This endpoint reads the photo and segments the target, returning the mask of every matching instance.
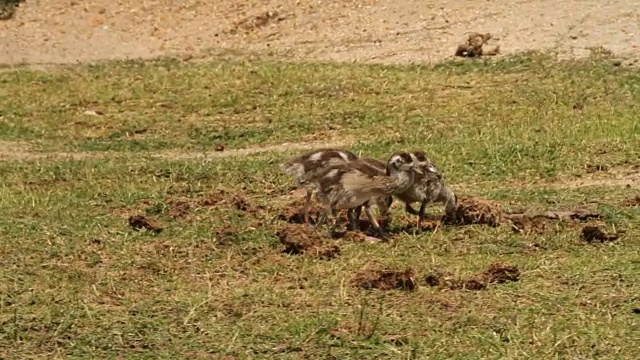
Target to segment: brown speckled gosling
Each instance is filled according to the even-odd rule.
[[[397,199],[405,203],[405,208],[407,212],[414,215],[418,215],[418,229],[420,227],[425,215],[426,208],[433,203],[443,203],[447,214],[454,213],[457,205],[457,198],[451,188],[446,184],[443,176],[423,151],[415,151],[409,154],[422,172],[416,174],[414,183],[403,192],[394,195]],[[422,203],[418,212],[410,205],[416,202]]]
[[[360,161],[355,161],[328,167],[315,177],[311,179],[306,179],[304,185],[315,189],[317,199],[325,205],[325,210],[318,225],[323,224],[327,219],[331,209],[353,209],[361,206],[365,206],[365,212],[371,224],[384,240],[387,236],[378,223],[372,211],[372,203],[378,198],[383,198],[403,192],[413,184],[416,173],[421,171],[416,168],[413,158],[408,152],[394,153],[389,159],[386,166],[386,174],[382,175],[376,170]],[[348,212],[350,224],[354,224],[353,213]]]
[[[358,159],[358,156],[349,151],[340,149],[327,148],[311,151],[292,159],[280,165],[281,170],[286,174],[295,178],[297,187],[300,188],[303,181],[307,178],[312,178],[316,176],[325,169],[330,166],[347,163]],[[308,223],[308,213],[313,193],[313,189],[307,189],[304,206],[302,212],[304,223]]]

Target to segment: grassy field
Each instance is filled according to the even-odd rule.
[[[640,207],[623,201],[639,194],[637,176],[640,171],[640,72],[611,65],[603,53],[586,60],[565,62],[538,53],[490,61],[468,61],[409,67],[228,61],[189,63],[168,59],[146,62],[129,61],[47,70],[3,69],[0,78],[0,358],[233,358],[438,359],[505,358],[636,359],[640,351]],[[266,147],[287,142],[325,142],[384,159],[394,151],[422,148],[431,156],[459,196],[481,196],[500,203],[504,210],[544,211],[583,208],[603,213],[604,220],[590,220],[611,232],[625,230],[617,241],[590,245],[579,236],[584,222],[551,220],[541,232],[514,233],[508,222],[495,228],[482,225],[442,226],[435,231],[397,232],[389,244],[326,239],[340,247],[340,254],[332,259],[286,254],[275,233],[287,224],[280,215],[290,210],[292,180],[280,173],[276,164],[304,151],[286,147],[234,156],[234,149]],[[481,291],[428,287],[424,276],[437,270],[465,278],[481,272],[497,261],[519,267],[520,281],[490,284]],[[415,290],[361,289],[353,281],[369,270],[397,270],[414,269]],[[165,228],[160,234],[130,229],[126,218],[137,212],[157,219]],[[411,220],[396,203],[392,228]],[[221,154],[212,151],[218,144],[227,148]],[[435,206],[429,213],[440,214],[443,208]]]

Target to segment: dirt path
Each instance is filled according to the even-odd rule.
[[[283,143],[275,145],[217,151],[204,152],[167,150],[149,153],[149,157],[171,160],[192,160],[196,159],[211,160],[222,158],[238,156],[243,156],[268,152],[283,152],[291,150],[307,150],[326,147],[344,147],[350,145],[354,140],[349,138],[341,141],[330,141]],[[40,152],[32,150],[31,145],[26,142],[20,142],[0,141],[0,160],[5,160],[9,161],[22,160],[48,159],[57,160],[75,160],[105,158],[118,156],[119,152]]]
[[[221,158],[234,157],[271,152],[284,152],[290,150],[307,150],[325,147],[347,147],[354,142],[353,139],[346,139],[342,141],[286,143],[269,146],[254,147],[239,149],[232,149],[219,152],[199,152],[177,151],[170,150],[147,153],[150,158],[168,160],[191,160],[214,161]],[[635,187],[640,186],[640,170],[636,167],[629,168],[623,167],[600,174],[585,176],[577,180],[573,178],[557,179],[552,182],[537,181],[530,183],[515,182],[501,185],[516,188],[540,188],[571,189],[596,186],[627,187]],[[25,161],[43,159],[54,161],[100,159],[122,156],[119,152],[40,152],[34,151],[29,143],[0,141],[0,161]],[[457,191],[487,186],[488,183],[464,183],[453,185]]]
[[[323,1],[300,0],[295,2],[281,0],[217,1],[195,0],[174,1],[168,0],[86,0],[25,0],[12,20],[0,21],[0,64],[28,63],[33,64],[69,63],[121,58],[147,58],[165,54],[180,54],[188,58],[201,56],[202,51],[254,51],[286,56],[293,59],[390,63],[430,62],[450,57],[467,32],[491,32],[497,39],[490,42],[500,46],[503,54],[538,49],[553,49],[566,56],[583,56],[589,53],[589,47],[602,46],[621,56],[635,58],[640,57],[640,7],[624,0],[582,0],[556,1],[546,0],[496,1],[372,0],[350,1],[345,0]]]

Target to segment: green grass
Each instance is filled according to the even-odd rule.
[[[413,67],[314,64],[218,62],[191,64],[172,60],[113,62],[41,72],[21,69],[0,72],[0,142],[23,142],[45,155],[62,152],[102,154],[80,160],[14,158],[2,149],[0,196],[0,358],[159,358],[370,358],[460,359],[481,358],[637,358],[640,316],[632,311],[640,307],[640,208],[622,206],[621,201],[638,193],[638,189],[601,183],[589,187],[565,188],[561,184],[576,179],[609,178],[637,172],[640,165],[640,77],[636,71],[612,66],[602,59],[562,62],[536,53],[498,60],[453,62]],[[507,224],[493,229],[485,226],[443,227],[434,232],[396,234],[391,244],[336,241],[343,252],[333,260],[283,254],[275,233],[284,223],[277,219],[292,181],[279,173],[276,164],[301,151],[272,152],[210,160],[149,157],[157,151],[204,150],[222,142],[229,149],[308,140],[335,140],[354,139],[351,149],[382,158],[399,149],[425,148],[460,195],[479,195],[498,201],[507,209],[525,208],[534,210],[586,208],[606,214],[605,227],[627,230],[620,240],[609,244],[587,244],[579,238],[581,225],[559,221],[542,234],[518,235]],[[490,285],[484,291],[442,290],[426,286],[424,276],[435,268],[465,277],[482,271],[495,261],[517,265],[522,273],[520,282]],[[419,286],[415,291],[360,290],[350,282],[362,269],[415,269]],[[207,206],[201,201],[222,190],[244,196],[259,211],[246,213],[225,202]],[[126,217],[136,211],[157,218],[166,228],[159,235],[131,230]],[[192,204],[184,216],[173,216],[177,200]],[[610,166],[602,175],[585,173],[588,164]],[[85,110],[102,110],[103,116],[84,115]],[[393,210],[399,222],[403,211],[397,203]]]

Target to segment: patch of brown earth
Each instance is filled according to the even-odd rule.
[[[604,232],[601,227],[597,226],[585,226],[582,230],[582,236],[583,240],[589,243],[598,243],[611,242],[616,240],[620,237],[619,233],[612,234]]]
[[[533,216],[534,217],[522,217],[516,218],[511,220],[512,224],[512,231],[519,233],[526,235],[530,235],[532,233],[541,234],[547,232],[548,228],[548,222],[545,218]]]
[[[640,206],[640,195],[636,195],[635,197],[631,197],[627,199],[625,199],[622,203],[623,206],[628,207],[636,207]]]
[[[516,265],[508,265],[497,262],[490,266],[488,270],[483,273],[483,277],[487,282],[492,283],[496,283],[515,282],[519,281],[520,277],[520,272]]]
[[[365,289],[373,289],[388,290],[397,289],[410,291],[415,289],[419,286],[415,280],[415,271],[411,268],[407,268],[401,271],[393,270],[369,270],[360,272],[354,277],[353,282],[355,286]]]
[[[363,213],[358,221],[358,226],[361,231],[375,231],[377,236],[378,234],[376,231],[373,227],[370,221],[366,218],[361,218],[365,216],[363,210]],[[387,228],[390,224],[390,219],[387,217],[379,217],[378,219],[377,217],[378,224],[383,228]]]
[[[130,226],[134,229],[139,231],[140,230],[145,229],[155,233],[159,233],[163,231],[162,225],[157,221],[151,218],[141,215],[134,215],[129,217],[128,221]]]
[[[214,230],[215,237],[216,241],[216,244],[222,246],[226,246],[234,244],[235,242],[234,240],[240,232],[238,228],[232,225],[226,225],[228,226]]]
[[[393,228],[391,232],[412,232],[417,230],[420,231],[434,231],[442,225],[443,217],[442,215],[438,215],[426,213],[419,229],[417,225],[418,217],[417,216],[405,211],[403,211],[393,216],[393,223],[399,224]]]
[[[282,206],[281,212],[278,217],[278,219],[294,224],[303,224],[304,222],[302,211],[304,205],[305,199],[303,198],[298,198]],[[313,200],[308,212],[309,224],[315,224],[318,217],[324,210],[322,207],[317,204]]]
[[[482,273],[474,275],[466,279],[458,278],[447,272],[436,272],[429,274],[425,277],[426,284],[432,287],[436,287],[445,288],[453,290],[463,289],[470,290],[481,290],[486,288],[488,284],[495,283],[499,284],[509,282],[516,282],[520,280],[520,272],[517,266],[504,264],[497,262],[490,266],[487,270]]]
[[[327,244],[326,239],[309,226],[296,224],[288,224],[278,230],[276,234],[284,246],[283,252],[294,255],[303,254],[324,259],[332,259],[340,255],[341,251],[340,247],[335,244]]]
[[[189,213],[192,208],[192,204],[189,200],[181,199],[168,199],[167,204],[168,202],[169,208],[168,215],[174,218],[180,218],[185,216]]]
[[[548,211],[540,213],[532,212],[518,212],[506,213],[502,212],[500,204],[494,201],[474,196],[468,197],[459,197],[457,207],[453,213],[443,215],[441,219],[442,223],[449,225],[485,224],[492,227],[499,226],[503,220],[508,220],[511,224],[513,231],[527,235],[533,233],[541,234],[549,230],[549,221],[567,220],[574,221],[585,221],[593,219],[602,219],[604,216],[600,213],[585,209],[566,210],[556,211]],[[427,230],[432,230],[438,227],[439,223],[435,221],[427,224]],[[631,205],[633,200],[628,200]],[[407,228],[411,228],[410,224]]]
[[[481,290],[485,288],[487,284],[478,279],[474,277],[467,279],[462,279],[458,278],[451,274],[447,272],[436,272],[426,275],[425,280],[426,284],[432,287],[436,287],[445,288],[453,290],[463,289],[470,290]]]
[[[349,231],[333,231],[331,235],[332,239],[339,239],[351,242],[359,243],[368,242],[378,242],[381,240],[379,239],[360,232],[353,231],[347,230]]]
[[[251,215],[257,215],[261,213],[265,210],[264,206],[258,205],[254,205],[248,197],[244,194],[221,189],[219,189],[214,192],[200,198],[174,198],[170,197],[165,201],[169,208],[168,214],[173,217],[183,217],[193,209],[200,207],[225,207],[232,208]]]
[[[12,64],[29,63],[75,63],[104,59],[147,58],[176,53],[184,61],[205,57],[212,50],[225,57],[259,54],[285,57],[292,60],[309,60],[392,64],[429,63],[451,58],[458,38],[479,24],[499,37],[505,52],[511,54],[532,50],[555,50],[563,56],[587,57],[592,49],[602,45],[615,53],[637,57],[639,50],[634,44],[638,32],[638,9],[633,2],[618,0],[604,2],[592,0],[556,2],[549,0],[526,0],[518,3],[517,11],[513,11],[513,3],[505,0],[477,2],[419,0],[333,1],[301,0],[294,2],[279,0],[268,0],[241,2],[228,0],[210,1],[171,1],[93,0],[89,2],[62,0],[24,1],[8,21],[0,21],[0,30],[4,41],[0,43],[0,63]]]
[[[239,216],[245,217],[247,227],[262,227],[262,221],[266,218],[268,209],[261,205],[256,205],[244,194],[220,189],[207,195],[194,198],[170,195],[163,203],[159,203],[144,199],[133,205],[114,209],[113,213],[120,217],[127,218],[131,227],[138,229],[148,229],[155,232],[160,232],[162,228],[156,221],[147,215],[163,214],[175,219],[181,219],[185,221],[196,221],[203,216],[207,216],[205,208],[220,208],[235,209],[240,211]],[[232,243],[234,238],[240,232],[233,226],[227,226],[222,229],[215,230],[220,244],[227,244]],[[197,210],[205,210],[205,214],[193,214]]]
[[[244,194],[234,193],[224,189],[220,189],[215,192],[210,194],[204,198],[196,201],[203,206],[225,206],[232,207],[238,210],[246,212],[255,212],[263,208],[254,206],[253,206]]]
[[[587,164],[585,167],[585,171],[588,173],[605,172],[609,170],[609,168],[607,165],[601,164]]]
[[[456,225],[485,224],[492,227],[496,227],[500,224],[501,218],[501,208],[499,204],[490,200],[472,196],[470,197],[462,197],[458,198],[458,204],[454,213],[452,214],[443,216],[443,221],[445,224]]]
[[[591,219],[601,219],[603,216],[599,213],[583,209],[576,209],[578,210],[564,211],[549,211],[542,213],[528,213],[524,212],[518,213],[506,213],[501,216],[504,218],[511,221],[513,231],[527,235],[534,233],[541,234],[547,231],[549,227],[549,221],[554,220],[572,220],[585,221]]]

